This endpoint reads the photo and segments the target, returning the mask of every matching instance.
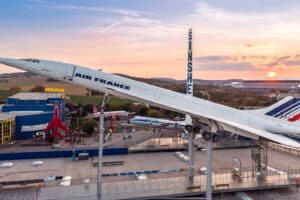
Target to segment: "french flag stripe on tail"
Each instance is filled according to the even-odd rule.
[[[300,102],[296,102],[298,103],[295,103],[289,106],[278,113],[272,116],[277,117],[278,117],[289,113],[293,111],[293,109],[300,105]]]
[[[300,105],[299,105],[296,107],[291,111],[290,111],[283,116],[283,117],[288,118],[295,115],[296,114],[298,114],[300,107]]]
[[[300,119],[300,113],[296,115],[294,115],[294,116],[289,118],[288,121],[293,122],[294,122]]]
[[[298,98],[292,98],[292,99],[278,106],[270,111],[264,114],[271,116],[285,120],[287,120],[291,122],[296,122],[294,121],[300,120],[300,99]]]

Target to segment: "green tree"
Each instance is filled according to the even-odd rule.
[[[97,124],[93,119],[87,118],[83,118],[85,119],[81,119],[79,123],[79,127],[82,131],[90,136],[90,134],[91,136],[94,130],[97,126]]]
[[[95,105],[91,104],[85,104],[84,106],[83,104],[83,108],[82,106],[83,111],[82,115],[85,116],[89,113],[92,113],[93,111],[93,106]]]
[[[243,105],[246,106],[256,106],[260,104],[259,100],[255,97],[251,96],[247,97],[246,97],[243,102]]]
[[[41,85],[38,85],[34,87],[29,91],[34,92],[44,92],[45,91],[45,87]]]
[[[152,109],[150,109],[147,114],[149,117],[159,118],[162,117],[162,113],[158,110]]]
[[[144,105],[133,105],[131,110],[133,113],[134,111],[136,115],[146,116],[145,115],[147,114],[148,110],[148,108]]]

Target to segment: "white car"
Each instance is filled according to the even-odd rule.
[[[32,164],[32,166],[40,166],[44,164],[44,162],[42,161],[33,161]]]
[[[72,177],[70,176],[64,176],[61,183],[60,182],[60,186],[70,186],[71,185],[71,181]]]
[[[207,170],[205,167],[201,167],[199,170],[201,174],[206,174]]]
[[[71,181],[62,181],[60,184],[60,186],[70,186],[71,185]]]
[[[15,164],[11,162],[4,162],[6,163],[2,163],[0,166],[2,168],[9,168],[13,166]]]
[[[143,174],[139,175],[136,176],[138,180],[147,180],[147,176]]]

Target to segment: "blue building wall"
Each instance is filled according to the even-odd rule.
[[[47,123],[53,118],[53,112],[49,112],[49,113],[38,114],[23,116],[17,116],[15,119],[15,125],[16,123],[15,130],[15,139],[23,139],[32,138],[33,135],[35,135],[35,131],[33,132],[22,132],[22,126],[28,126]]]
[[[37,114],[22,116],[16,116],[15,121],[16,121],[16,125],[14,139],[21,139],[32,138],[33,135],[35,135],[35,132],[22,132],[22,126],[29,126],[48,123],[53,117],[54,105],[58,105],[60,111],[60,115],[63,121],[65,120],[64,112],[65,108],[65,104],[64,99],[60,98],[37,99],[20,99],[13,97],[9,97],[6,104],[2,108],[2,112],[23,111],[43,111],[43,114]]]
[[[47,151],[31,152],[27,152],[7,153],[0,153],[0,161],[7,160],[31,159],[52,158],[56,158],[67,157],[71,158],[73,154],[73,149],[68,149],[70,150],[55,150]],[[104,156],[113,155],[124,155],[128,154],[128,148],[104,148],[103,150],[103,154]],[[79,153],[89,153],[89,156],[98,156],[98,148],[84,148],[82,149],[75,149],[75,154],[77,157]]]
[[[40,111],[49,112],[53,112],[54,108],[54,105],[46,105],[48,104],[41,105],[43,104],[39,105],[24,104],[18,105],[11,105],[5,104],[2,108],[2,112],[20,111]]]

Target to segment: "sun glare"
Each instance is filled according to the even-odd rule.
[[[273,78],[277,76],[277,73],[273,71],[269,71],[271,72],[267,72],[269,73],[267,74],[269,78]]]

